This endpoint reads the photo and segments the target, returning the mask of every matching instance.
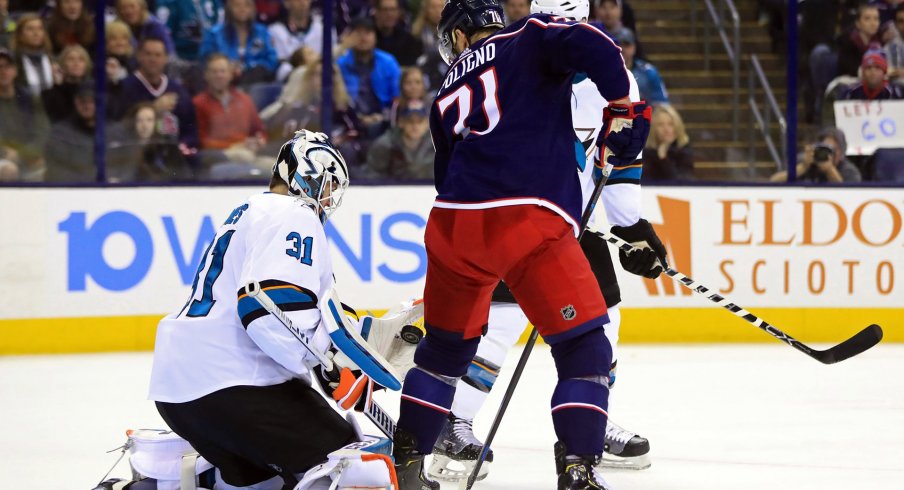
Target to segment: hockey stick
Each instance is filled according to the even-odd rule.
[[[878,324],[872,324],[845,341],[826,350],[816,350],[804,344],[724,297],[717,293],[711,292],[709,288],[672,268],[668,267],[663,271],[678,283],[742,318],[754,326],[766,332],[776,338],[824,364],[833,364],[857,355],[869,349],[881,341],[884,333]],[[632,245],[618,237],[606,232],[600,233],[604,240],[615,245],[621,250],[627,252],[637,250]]]
[[[475,466],[467,480],[466,489],[470,490],[474,484],[494,438],[513,395],[539,334],[536,327],[532,326],[530,336],[525,346],[502,400]],[[578,242],[585,232],[593,211],[614,165],[606,163],[602,170],[601,178],[596,184],[587,206],[582,215],[579,231]]]
[[[290,318],[282,311],[262,288],[257,281],[251,281],[245,287],[246,293],[260,304],[266,310],[280,321],[283,325],[320,363],[323,367],[327,376],[334,380],[339,380],[339,372],[332,360],[324,354],[312,348],[300,330],[294,326]],[[365,405],[363,413],[370,420],[391,440],[395,431],[396,423],[376,402],[371,399]]]

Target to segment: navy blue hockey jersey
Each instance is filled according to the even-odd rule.
[[[581,216],[581,187],[575,167],[575,149],[570,102],[573,78],[578,71],[586,73],[607,101],[628,97],[629,83],[621,52],[611,38],[595,27],[545,15],[531,15],[474,44],[457,58],[450,68],[432,106],[430,124],[435,149],[435,182],[438,193],[435,207],[475,209],[507,205],[532,204],[544,206],[559,214],[576,228]]]

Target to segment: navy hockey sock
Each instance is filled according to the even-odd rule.
[[[612,353],[611,347],[601,327],[580,336],[552,345],[551,349],[557,368],[559,379],[551,401],[552,415],[555,431],[560,441],[565,444],[569,455],[594,456],[603,454],[605,432],[608,416],[608,377]]]
[[[604,447],[604,438],[608,415],[608,388],[599,382],[580,379],[565,379],[558,382],[552,398],[551,405],[554,428],[559,440],[563,442],[569,454],[585,456],[602,455]]]
[[[400,416],[398,423],[398,427],[407,431],[415,436],[417,441],[416,450],[422,454],[430,454],[432,450],[450,410],[454,396],[456,378],[448,378],[428,373],[419,368],[415,368],[410,370],[406,376],[401,397]]]

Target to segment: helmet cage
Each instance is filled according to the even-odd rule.
[[[281,149],[273,171],[288,187],[288,193],[313,208],[324,222],[340,205],[349,181],[346,163],[339,152],[332,146],[325,134],[302,130],[291,140],[285,143]]]

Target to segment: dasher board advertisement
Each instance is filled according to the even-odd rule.
[[[187,299],[201,258],[216,230],[235,206],[264,189],[256,187],[154,188],[101,189],[5,189],[0,195],[3,233],[0,237],[0,353],[140,349],[152,347],[154,327],[161,316],[180,308]],[[875,188],[649,187],[644,188],[644,216],[653,224],[668,249],[670,265],[745,307],[803,325],[815,335],[832,335],[847,322],[867,314],[880,317],[865,323],[904,317],[904,287],[901,283],[904,272],[904,189]],[[344,301],[360,310],[382,311],[402,300],[421,297],[428,264],[422,238],[435,192],[431,186],[352,187],[326,226],[339,291]],[[731,316],[665,277],[648,281],[621,271],[615,256],[625,317],[624,339],[640,341],[759,341],[760,337],[733,323]],[[674,328],[674,324],[701,324],[695,331]],[[887,330],[886,340],[897,339],[901,328]],[[604,219],[593,228],[607,229]]]

